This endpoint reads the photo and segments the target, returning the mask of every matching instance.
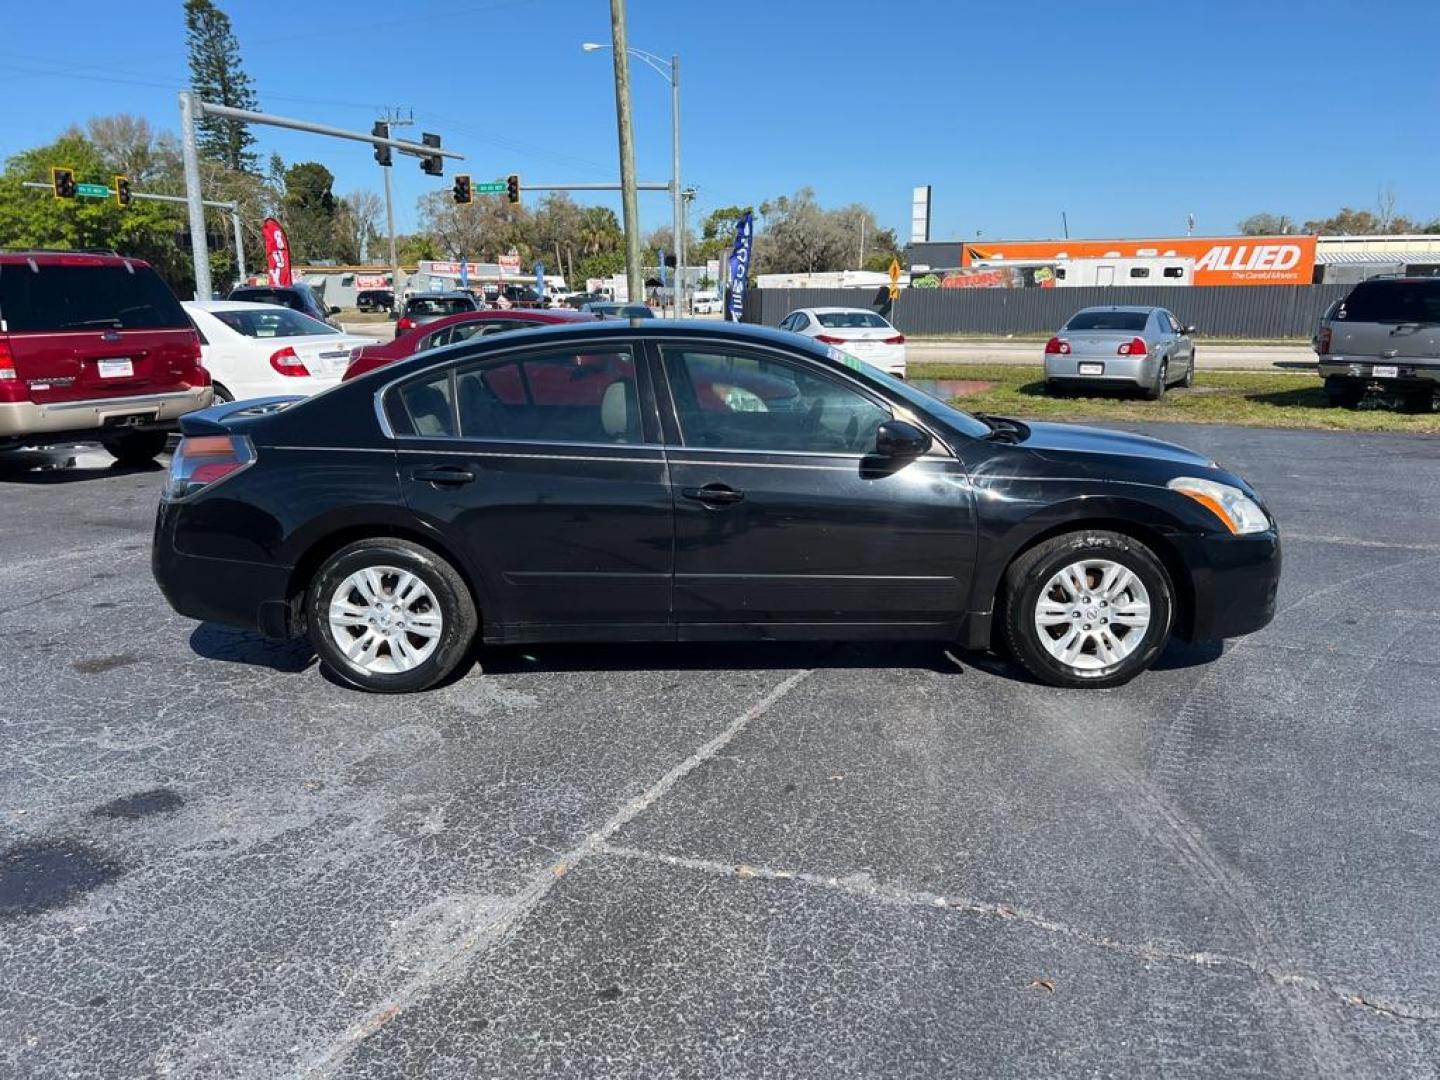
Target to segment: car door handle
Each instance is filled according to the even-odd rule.
[[[437,485],[460,485],[471,482],[475,479],[475,474],[467,469],[453,466],[418,467],[410,473],[413,480],[428,482]]]
[[[722,484],[710,484],[697,488],[682,488],[682,494],[685,498],[714,506],[732,505],[745,499],[744,493]]]

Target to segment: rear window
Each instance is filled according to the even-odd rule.
[[[853,312],[818,312],[816,316],[821,326],[834,329],[873,328],[888,329],[888,325],[882,317],[870,312],[857,311]]]
[[[476,306],[472,299],[455,297],[457,298],[413,298],[407,303],[406,314],[413,316],[443,316],[476,310]]]
[[[287,308],[277,308],[269,310],[262,309],[240,310],[217,310],[211,312],[218,320],[234,331],[251,338],[265,338],[339,334],[337,330],[322,322]]]
[[[1142,312],[1110,311],[1083,311],[1073,316],[1063,329],[1071,331],[1091,330],[1137,332],[1144,330],[1149,317],[1148,313]]]
[[[176,297],[152,269],[140,266],[91,265],[40,265],[37,273],[25,265],[0,267],[0,319],[8,332],[35,332],[107,328],[133,330],[156,329],[190,329],[192,325]]]
[[[1362,283],[1353,290],[1336,311],[1334,317],[1337,321],[1391,323],[1440,323],[1440,280],[1419,282],[1397,281]]]
[[[305,308],[304,298],[297,292],[275,289],[235,289],[230,295],[229,299],[248,302],[274,304],[299,311]]]

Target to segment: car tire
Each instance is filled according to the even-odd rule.
[[[359,689],[380,693],[407,693],[429,689],[452,675],[469,654],[480,621],[467,583],[449,562],[418,543],[386,537],[357,541],[337,551],[316,571],[306,595],[306,611],[311,643],[328,668],[340,680]]]
[[[1162,358],[1153,384],[1146,388],[1145,394],[1146,400],[1157,401],[1164,397],[1167,387],[1168,371],[1168,358]]]
[[[102,439],[102,446],[122,465],[135,466],[148,464],[165,449],[168,437],[165,431],[144,431],[112,436]]]
[[[1106,688],[1121,685],[1151,666],[1169,641],[1174,613],[1174,587],[1162,562],[1146,545],[1129,535],[1103,530],[1079,530],[1048,539],[1020,555],[1005,572],[1000,617],[1007,651],[1036,679],[1053,686],[1072,688]]]
[[[235,400],[233,394],[222,384],[218,382],[213,382],[212,386],[214,393],[214,400],[216,404],[229,403]]]
[[[1359,405],[1365,394],[1365,387],[1363,383],[1342,377],[1326,377],[1324,384],[1324,393],[1328,403],[1332,406],[1347,408],[1354,408]]]

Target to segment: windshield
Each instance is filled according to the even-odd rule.
[[[1101,310],[1078,312],[1063,328],[1068,331],[1082,331],[1086,330],[1140,332],[1144,330],[1149,317],[1148,312],[1136,312]]]
[[[414,298],[407,303],[406,315],[443,316],[475,310],[475,303],[468,298],[455,297],[451,298]]]
[[[1440,323],[1440,280],[1424,281],[1378,281],[1363,283],[1353,290],[1333,316],[1338,321],[1388,323]]]
[[[823,312],[815,313],[819,322],[824,328],[840,329],[865,328],[890,329],[889,324],[877,314],[865,311],[847,311]]]
[[[116,265],[40,265],[35,272],[24,266],[7,265],[0,272],[0,319],[11,333],[51,331],[92,327],[132,330],[153,329],[191,329],[191,325],[177,299],[153,270],[137,265],[130,269]]]
[[[937,417],[964,434],[977,438],[984,438],[990,434],[991,428],[978,419],[859,359],[832,347],[826,350],[827,356],[851,369],[868,381],[878,384],[924,413]]]
[[[220,310],[210,312],[214,317],[229,328],[247,337],[256,338],[267,338],[321,335],[334,335],[340,332],[328,325],[310,317],[287,308],[264,308]]]

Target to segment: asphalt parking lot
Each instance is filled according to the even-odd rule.
[[[430,695],[369,697],[328,682],[305,650],[172,616],[149,576],[149,531],[161,474],[92,466],[0,476],[3,755],[0,779],[0,1074],[20,1076],[989,1076],[1107,1075],[1434,1076],[1440,1053],[1440,439],[1157,425],[1143,430],[1204,450],[1251,478],[1277,513],[1287,546],[1279,616],[1268,630],[1223,649],[1172,646],[1157,670],[1116,691],[1082,694],[1036,686],[994,659],[927,646],[553,647],[485,651],[479,671]]]

